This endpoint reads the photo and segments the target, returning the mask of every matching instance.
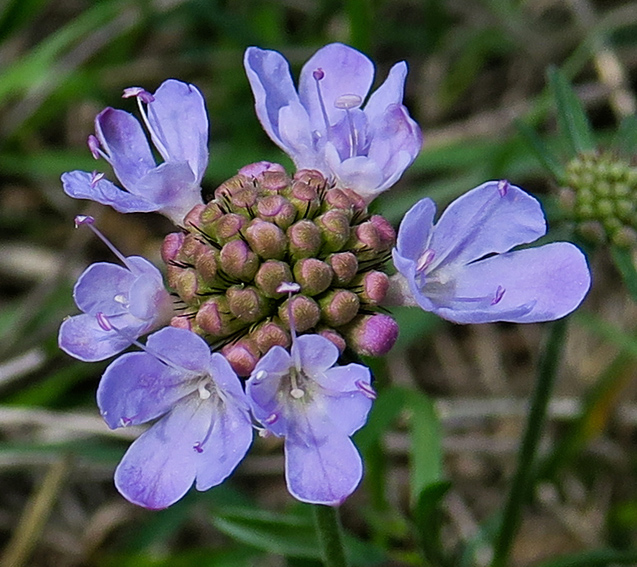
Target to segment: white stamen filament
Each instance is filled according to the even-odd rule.
[[[211,396],[211,392],[207,389],[208,383],[209,385],[209,380],[206,380],[199,383],[197,388],[199,395],[200,399],[205,400],[209,399]]]
[[[143,106],[141,98],[137,96],[137,101],[138,105],[143,121],[151,136],[153,143],[162,157],[166,162],[169,158],[169,153],[166,147],[162,143],[156,131],[152,127],[149,122],[147,114]]]

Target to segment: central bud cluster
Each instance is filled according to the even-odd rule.
[[[359,354],[383,355],[392,347],[397,335],[397,327],[392,318],[377,311],[388,290],[388,276],[380,270],[389,257],[396,233],[383,216],[369,215],[363,200],[351,190],[332,187],[320,172],[300,169],[291,179],[280,165],[262,163],[249,166],[216,189],[214,199],[207,204],[195,206],[185,218],[183,232],[168,234],[162,246],[162,256],[168,268],[168,284],[179,298],[181,313],[170,322],[174,326],[189,329],[204,337],[211,346],[219,348],[239,375],[248,376],[262,355],[275,345],[287,348],[291,345],[290,314],[297,333],[318,333],[329,339],[342,351],[348,345]],[[292,296],[276,290],[285,282],[299,283],[300,292]]]

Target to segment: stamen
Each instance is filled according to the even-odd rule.
[[[97,237],[101,239],[114,254],[128,269],[132,271],[132,268],[128,261],[103,234],[94,225],[95,219],[92,217],[84,215],[79,215],[75,217],[75,224],[76,228],[81,225],[87,225],[94,233]]]
[[[100,143],[96,136],[92,135],[88,135],[87,144],[95,160],[102,158],[106,160],[107,162],[111,163],[109,156],[103,152],[100,146]]]
[[[115,329],[107,318],[102,312],[98,312],[96,315],[96,319],[98,324],[103,330],[108,332],[111,331],[115,330]]]
[[[128,305],[128,298],[123,294],[118,294],[114,296],[113,300],[116,302],[121,304],[125,306]]]
[[[271,425],[277,421],[278,421],[279,417],[279,415],[275,413],[273,413],[270,415],[265,419],[264,418],[264,423],[268,425]]]
[[[430,266],[435,257],[435,250],[428,248],[423,253],[418,260],[416,268],[417,272],[423,272],[426,268]]]
[[[75,226],[77,228],[82,225],[87,224],[85,225],[90,225],[94,223],[95,221],[94,217],[86,215],[77,215],[74,220]]]
[[[291,386],[290,394],[293,398],[298,399],[302,398],[305,394],[305,391],[300,388],[297,382],[297,371],[291,367],[290,372],[290,378]],[[300,374],[300,367],[301,366],[297,366],[298,371]],[[298,364],[300,365],[300,360]]]
[[[278,293],[296,293],[300,291],[301,287],[298,283],[292,282],[283,282],[274,290]]]
[[[125,427],[127,427],[131,425],[132,421],[132,419],[126,417],[122,417],[119,421],[120,422],[120,426]]]
[[[159,153],[166,162],[169,158],[169,153],[167,149],[161,141],[156,131],[152,127],[150,123],[145,109],[142,103],[149,104],[155,100],[153,95],[144,90],[139,87],[133,87],[124,90],[124,98],[135,96],[136,97],[140,114],[145,125],[151,136],[152,141]],[[131,94],[127,94],[129,90]]]
[[[313,78],[315,79],[318,99],[322,114],[325,125],[326,131],[328,138],[329,138],[330,125],[328,115],[325,106],[320,87],[320,81],[324,78],[325,74],[321,68],[317,68],[313,73]]]
[[[208,383],[209,385],[209,380],[204,380],[199,383],[197,388],[199,395],[200,399],[205,400],[209,399],[210,398],[212,394],[211,394],[210,390],[207,389]]]
[[[260,370],[255,374],[254,379],[255,381],[259,381],[263,379],[267,376],[267,372],[264,370]]]
[[[355,384],[362,393],[368,398],[372,400],[376,400],[377,394],[370,385],[360,380],[356,380]]]
[[[90,184],[91,188],[95,187],[99,181],[105,177],[105,174],[102,172],[93,171],[91,175],[91,179]]]
[[[122,96],[123,99],[135,97],[142,100],[143,102],[147,104],[155,100],[153,95],[141,87],[131,87],[124,89]]]
[[[305,394],[304,390],[303,390],[299,388],[293,388],[290,392],[290,394],[293,398],[298,399],[302,398]]]
[[[193,446],[193,448],[196,452],[200,454],[204,452],[203,451],[202,445],[200,442],[196,442]]]
[[[507,196],[506,195],[510,187],[510,184],[508,180],[502,180],[498,181],[498,191],[501,197]]]
[[[493,300],[491,301],[491,305],[495,305],[500,302],[505,292],[505,288],[499,285],[496,290]]]
[[[362,103],[362,99],[359,95],[353,94],[344,94],[335,99],[334,106],[339,109],[348,110],[359,107]]]

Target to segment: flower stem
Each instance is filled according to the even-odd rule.
[[[323,561],[325,567],[347,567],[348,563],[345,554],[343,543],[342,529],[339,518],[338,512],[338,508],[321,505],[313,505],[316,530]]]
[[[548,404],[558,372],[561,351],[565,340],[567,324],[566,319],[562,319],[551,324],[547,342],[539,364],[538,377],[532,397],[530,410],[522,443],[518,454],[517,469],[513,478],[497,536],[494,545],[494,554],[491,567],[503,567],[507,565],[512,545],[520,523],[522,508],[530,490],[533,471],[533,466],[539,441],[541,437]]]

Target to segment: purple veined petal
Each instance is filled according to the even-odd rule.
[[[293,83],[288,64],[284,57],[278,52],[251,47],[246,50],[244,57],[244,65],[254,96],[257,115],[262,125],[271,139],[285,151],[289,149],[279,134],[279,116],[282,108],[299,102],[299,98]]]
[[[161,329],[149,336],[146,345],[148,351],[170,362],[179,367],[196,374],[206,375],[210,370],[210,348],[203,338],[191,331],[168,326]]]
[[[366,156],[358,156],[342,161],[336,149],[332,143],[328,142],[325,146],[324,152],[325,160],[330,172],[335,175],[339,182],[339,186],[351,188],[368,202],[367,195],[376,195],[376,188],[383,183],[383,172],[377,163]]]
[[[409,115],[406,108],[401,105],[389,105],[381,115],[373,123],[374,129],[368,155],[383,167],[386,179],[397,174],[397,179],[417,156],[421,149],[423,141],[421,131],[418,125]],[[407,165],[402,164],[403,158],[399,158],[400,168],[397,162],[391,163],[396,157],[405,153],[411,158],[407,161]]]
[[[308,111],[313,129],[320,131],[324,131],[326,127],[321,104],[319,100],[317,88],[317,81],[314,76],[315,71],[321,69],[324,77],[318,82],[330,126],[338,123],[345,114],[344,110],[338,108],[335,104],[336,100],[343,95],[356,95],[361,98],[361,104],[366,98],[374,78],[374,66],[370,59],[357,50],[340,43],[334,43],[321,48],[306,62],[301,71],[299,83],[299,95],[301,103]]]
[[[400,105],[402,104],[405,82],[407,74],[407,62],[401,61],[392,66],[386,79],[380,87],[371,94],[364,110],[371,125],[381,118],[388,106],[393,104]]]
[[[195,185],[200,184],[208,162],[208,118],[203,97],[198,89],[193,85],[171,79],[163,82],[154,94],[154,100],[148,104],[148,118],[151,128],[151,134],[153,141],[158,140],[157,147],[168,150],[168,155],[163,156],[165,161],[187,162],[195,176]]]
[[[85,362],[93,362],[103,360],[119,353],[131,345],[133,340],[148,330],[146,322],[140,322],[129,315],[125,315],[113,317],[112,321],[117,328],[123,328],[124,336],[112,331],[106,331],[100,327],[95,316],[86,314],[82,314],[68,318],[63,321],[60,327],[58,337],[58,343],[61,350],[74,357]]]
[[[285,472],[288,489],[293,496],[303,502],[336,506],[341,504],[357,487],[362,477],[363,470],[361,457],[349,437],[338,432],[334,432],[317,444],[309,444],[292,433],[285,439]]]
[[[306,111],[298,101],[293,101],[288,105],[280,108],[278,119],[278,130],[280,143],[276,140],[274,140],[282,149],[290,155],[299,169],[304,168],[314,168],[320,165],[312,137],[312,133],[308,116]]]
[[[201,491],[206,490],[221,483],[231,474],[247,452],[252,442],[253,436],[253,430],[250,416],[246,407],[240,407],[230,403],[226,403],[217,407],[211,414],[211,426],[204,440],[197,446],[197,450],[200,454],[197,461],[196,488]]]
[[[189,165],[185,162],[165,162],[151,170],[136,183],[135,191],[146,196],[150,200],[158,205],[157,210],[179,225],[188,212],[197,204],[202,204],[201,190]]]
[[[146,199],[142,196],[134,195],[119,188],[110,181],[103,179],[93,182],[93,174],[77,170],[64,173],[61,177],[64,191],[68,196],[79,199],[88,199],[112,207],[117,211],[122,213],[141,212],[153,212],[159,210],[159,205]]]
[[[180,403],[169,413],[138,438],[129,448],[115,472],[115,484],[120,493],[131,502],[147,508],[157,510],[165,508],[182,498],[193,484],[202,454],[197,451],[196,446],[205,438],[211,424],[212,404],[192,403]]]
[[[343,161],[359,156],[367,156],[369,148],[369,130],[374,128],[368,125],[367,119],[364,112],[357,108],[349,110],[348,115],[343,116],[340,121],[332,126],[326,134],[326,136],[331,144],[337,149],[340,160]]]
[[[427,198],[423,198],[411,207],[404,216],[400,224],[397,236],[397,240],[396,249],[399,256],[407,260],[411,260],[417,262],[429,245],[433,228],[433,222],[436,211],[436,206],[433,200]],[[400,261],[396,262],[394,257],[397,269],[402,270],[399,265]],[[407,274],[403,273],[406,278]]]
[[[447,207],[436,224],[431,241],[430,246],[436,253],[431,269],[441,263],[466,264],[491,253],[503,253],[518,245],[532,242],[545,234],[546,225],[540,203],[533,197],[521,189],[506,182],[490,181],[475,188],[459,197]]]
[[[154,320],[163,322],[167,324],[173,314],[172,299],[170,295],[164,286],[160,275],[159,278],[153,277],[154,274],[141,274],[136,277],[129,290],[129,312],[134,316],[143,320]]]
[[[334,365],[338,359],[339,355],[338,349],[331,341],[320,335],[307,334],[299,336],[293,343],[291,356],[294,361],[297,352],[300,359],[301,365],[305,373],[312,377],[323,373]]]
[[[218,388],[222,390],[226,395],[232,397],[236,406],[241,407],[247,412],[249,407],[248,401],[237,375],[234,371],[225,357],[216,351],[211,355],[209,365],[210,372],[213,379]]]
[[[110,159],[114,172],[124,187],[132,193],[137,194],[136,184],[145,174],[156,166],[148,141],[140,124],[134,116],[127,112],[109,107],[105,109],[96,116],[95,121],[96,134],[104,150]]]
[[[568,242],[558,242],[539,247],[515,251],[495,256],[470,264],[458,273],[454,295],[458,297],[494,296],[493,304],[479,310],[474,307],[461,310],[455,304],[449,308],[443,305],[436,312],[442,317],[461,323],[479,323],[497,321],[505,321],[525,323],[554,320],[565,316],[579,306],[590,286],[590,276],[585,257],[578,248]]]
[[[99,311],[108,316],[119,315],[127,312],[129,303],[129,290],[135,279],[134,275],[126,268],[112,263],[100,262],[90,265],[81,275],[75,284],[73,294],[76,304],[81,311],[94,315]]]
[[[144,423],[161,416],[166,413],[183,397],[194,392],[198,384],[191,376],[167,365],[146,352],[134,352],[124,354],[111,363],[104,372],[97,391],[97,402],[102,416],[111,429]]]

